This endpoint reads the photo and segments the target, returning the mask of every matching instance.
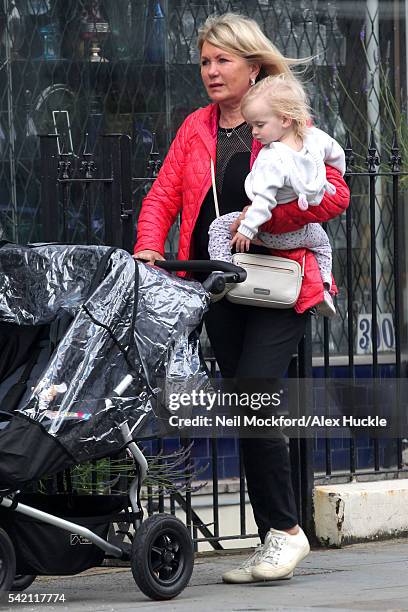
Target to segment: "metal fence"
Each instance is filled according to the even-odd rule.
[[[326,319],[322,321],[324,347],[323,356],[318,365],[312,355],[312,323],[290,365],[288,377],[301,381],[309,381],[316,375],[327,379],[340,375],[356,380],[362,376],[375,379],[389,376],[400,378],[407,375],[406,351],[407,337],[406,321],[403,315],[403,292],[405,285],[405,249],[402,229],[405,225],[406,194],[404,184],[407,174],[401,171],[400,150],[395,133],[382,165],[372,133],[363,167],[356,159],[349,136],[345,144],[347,166],[346,179],[353,193],[358,193],[358,206],[356,211],[354,195],[345,215],[345,248],[340,255],[344,272],[339,284],[346,298],[345,303],[337,304],[347,349],[341,359],[330,351],[331,326],[339,324]],[[148,190],[160,166],[160,157],[153,143],[146,177],[131,177],[131,142],[128,136],[113,134],[102,137],[98,153],[84,152],[77,157],[58,152],[58,136],[41,136],[43,241],[60,240],[71,242],[99,242],[131,249],[134,242],[136,209],[132,193]],[[356,479],[398,478],[407,471],[404,457],[405,441],[398,437],[392,440],[364,440],[369,458],[362,461],[362,438],[353,434],[343,440],[293,437],[289,441],[294,489],[301,523],[309,535],[313,537],[313,516],[312,493],[315,483],[344,482]],[[166,506],[171,512],[182,511],[196,543],[209,542],[214,549],[221,549],[223,541],[256,537],[247,530],[245,481],[238,443],[236,445],[236,472],[234,483],[240,527],[238,533],[225,535],[220,516],[220,500],[222,479],[220,475],[220,440],[210,439],[207,446],[205,477],[208,481],[205,490],[211,498],[211,520],[202,520],[196,501],[203,491],[185,490],[166,496],[162,488],[148,487],[147,512],[162,511]],[[356,254],[353,244],[354,217],[363,209],[367,217],[368,248],[370,255],[367,265],[368,277],[364,281],[371,289],[368,313],[356,308],[356,275],[361,275],[361,265],[356,265]],[[295,410],[303,414],[313,414],[315,401],[306,387],[299,389]],[[386,278],[387,298],[383,296],[384,261],[381,257],[384,243],[392,243],[392,257]],[[148,450],[154,455],[165,453],[170,441],[164,440]],[[58,487],[75,486],[70,475],[60,476]],[[92,484],[97,484],[98,470],[96,465],[90,467]],[[206,355],[214,376],[216,365],[210,353]],[[192,446],[192,460],[203,466],[203,459],[195,455]],[[383,236],[384,214],[388,220],[387,237]],[[189,448],[190,440],[179,441],[182,449]],[[337,458],[340,443],[342,460],[340,466]],[[120,481],[122,488],[126,483],[125,475]],[[384,339],[384,330],[388,330],[388,336]]]
[[[351,130],[357,153],[365,155],[367,125],[371,124],[379,135],[389,123],[383,97],[385,82],[390,83],[395,102],[402,107],[406,94],[406,47],[407,33],[402,2],[315,0],[4,0],[0,5],[0,239],[25,242],[39,240],[41,228],[41,163],[37,134],[59,132],[61,153],[72,156],[72,164],[78,151],[94,152],[98,133],[119,133],[131,135],[132,176],[142,176],[153,131],[157,134],[158,151],[164,156],[180,124],[190,112],[208,102],[201,82],[196,41],[199,28],[209,14],[231,11],[243,13],[255,19],[279,49],[289,57],[313,57],[303,77],[318,125],[343,143],[346,130]],[[368,225],[368,207],[356,195],[352,228],[355,308],[371,300],[365,230]],[[346,217],[330,222],[329,230],[335,250],[334,271],[340,285],[345,286],[344,250],[346,242]],[[338,307],[342,321],[331,327],[329,350],[332,355],[347,350],[347,337],[344,331],[347,296],[340,292]],[[381,231],[385,239],[381,250],[385,266],[391,266],[393,238],[387,230],[391,209],[384,206]],[[67,222],[74,240],[79,240],[86,231],[84,217],[87,206],[84,200],[83,208],[71,212]],[[91,205],[95,237],[101,234],[103,187]],[[320,321],[313,321],[313,355],[323,355],[324,330]],[[132,182],[132,199],[140,204],[143,187],[140,182]],[[383,296],[391,309],[392,297],[386,288]],[[175,232],[170,238],[168,251],[175,248]],[[81,188],[77,185],[71,189],[79,198]]]
[[[407,376],[407,322],[404,316],[404,304],[403,293],[406,286],[406,250],[403,232],[406,222],[406,211],[407,195],[405,183],[407,175],[401,168],[402,160],[396,131],[392,136],[392,141],[383,146],[383,159],[380,158],[373,131],[371,131],[364,165],[357,167],[350,138],[346,139],[345,150],[347,167],[346,178],[352,194],[351,203],[346,213],[346,247],[344,260],[347,301],[343,314],[344,330],[347,340],[347,353],[344,362],[345,373],[350,380],[359,377],[372,379],[403,378]],[[330,439],[324,439],[324,468],[316,477],[317,482],[342,481],[361,479],[398,477],[408,470],[408,459],[403,456],[407,440],[399,438],[383,440],[376,438],[369,441],[371,451],[369,465],[359,466],[358,455],[359,437],[351,435],[344,449],[348,455],[345,468],[334,471],[332,463],[333,445]],[[367,283],[370,289],[370,302],[364,305],[364,311],[355,311],[356,268],[352,246],[353,239],[352,235],[354,208],[353,193],[356,189],[364,194],[369,238],[367,267],[368,273]],[[324,320],[324,342],[323,376],[328,379],[334,373],[328,349],[329,324]],[[381,255],[385,240],[392,247],[387,273]],[[388,224],[386,237],[383,233],[385,218]],[[363,377],[359,372],[362,362],[365,370]],[[357,353],[364,348],[363,355]]]

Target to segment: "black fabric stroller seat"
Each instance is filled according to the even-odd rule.
[[[198,283],[186,282],[135,261],[127,252],[106,247],[47,245],[34,248],[7,245],[0,249],[0,391],[0,489],[14,489],[75,464],[111,455],[125,446],[120,426],[128,425],[133,439],[149,438],[156,433],[160,409],[159,393],[163,393],[166,380],[171,380],[173,371],[186,383],[199,387],[207,378],[198,356],[198,341],[194,333],[208,304],[208,296]],[[121,400],[113,398],[113,391],[128,374],[132,378]],[[53,338],[54,345],[41,351],[41,335]]]

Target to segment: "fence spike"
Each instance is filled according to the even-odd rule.
[[[88,147],[88,132],[86,132],[85,136],[85,140],[83,149],[82,156],[85,157],[89,155],[91,155],[91,153],[87,151]]]
[[[374,132],[372,128],[371,130],[370,137],[370,141],[368,149],[368,153],[366,159],[369,173],[376,173],[376,167],[378,167],[380,163],[380,160],[378,155],[377,148],[374,136]]]
[[[401,169],[401,158],[396,129],[393,133],[393,138],[391,148],[391,153],[390,157],[389,162],[391,168],[391,172],[395,173],[399,173]]]
[[[61,179],[66,180],[70,178],[70,173],[71,163],[69,159],[71,153],[65,151],[65,140],[61,137],[61,149],[59,154],[58,169],[58,178]]]
[[[84,146],[82,154],[82,160],[80,166],[80,172],[84,173],[85,178],[92,178],[92,173],[96,171],[96,167],[95,162],[91,158],[93,153],[87,151],[88,147],[88,131],[85,135],[85,139]]]
[[[346,139],[344,148],[346,167],[346,173],[351,172],[352,168],[353,165],[354,167],[355,159],[353,151],[351,139],[350,134],[347,130],[346,135]]]
[[[157,177],[162,162],[160,158],[160,154],[157,149],[156,140],[156,134],[154,131],[152,134],[152,140],[151,149],[149,154],[148,169],[150,176],[153,178]]]
[[[71,162],[68,160],[60,160],[58,166],[59,179],[60,178],[66,180],[70,178],[70,174]],[[70,155],[68,154],[63,154],[66,155]]]

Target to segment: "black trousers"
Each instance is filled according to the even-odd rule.
[[[255,379],[267,381],[270,386],[276,387],[279,379],[284,375],[302,337],[309,317],[309,312],[299,315],[292,309],[270,309],[235,305],[224,299],[219,302],[212,304],[205,318],[206,329],[223,378],[235,379],[241,390],[245,389],[245,379],[253,379],[248,381],[249,388]],[[282,435],[277,436],[275,432],[271,438],[240,438],[249,497],[262,543],[267,532],[271,527],[282,530],[291,528],[297,524],[298,519],[291,478],[290,461],[286,443]],[[249,391],[263,391],[263,389],[249,389]]]

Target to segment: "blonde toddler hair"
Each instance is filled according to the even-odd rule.
[[[281,74],[266,77],[251,87],[241,100],[241,110],[245,118],[245,110],[251,105],[259,101],[265,101],[271,112],[275,114],[284,116],[292,119],[292,124],[295,134],[301,138],[305,135],[306,129],[311,120],[310,109],[306,93],[301,83],[293,75]]]

